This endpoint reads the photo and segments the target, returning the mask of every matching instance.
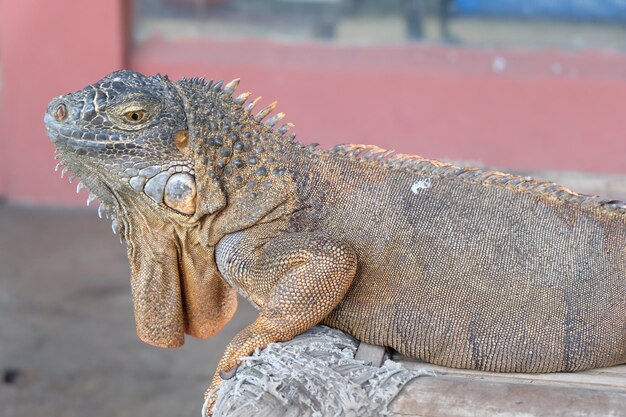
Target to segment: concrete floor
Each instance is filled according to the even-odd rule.
[[[228,340],[240,329],[255,318],[256,312],[243,300],[236,316],[217,337],[209,340],[188,339],[186,345],[177,349],[162,349],[143,344],[135,334],[129,283],[129,270],[124,247],[111,232],[109,221],[98,219],[93,210],[50,210],[0,206],[0,377],[0,417],[91,417],[196,416],[200,414],[203,393]]]

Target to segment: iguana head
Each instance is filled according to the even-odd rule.
[[[204,84],[189,80],[174,83],[159,75],[150,77],[122,69],[81,90],[55,98],[50,102],[45,117],[46,131],[56,147],[62,165],[80,179],[78,191],[85,185],[90,191],[89,200],[97,198],[114,219],[114,227],[127,241],[138,335],[145,341],[160,346],[177,346],[183,343],[185,332],[200,337],[208,337],[220,330],[233,314],[236,306],[236,292],[220,278],[214,265],[212,248],[203,246],[198,232],[210,216],[226,206],[221,183],[215,175],[207,176],[213,165],[212,155],[219,153],[219,148],[208,146],[201,149],[192,145],[195,133],[190,133],[189,118],[202,118],[193,102],[193,91]],[[212,107],[204,96],[202,106],[205,116]]]
[[[79,187],[85,186],[115,215],[122,217],[126,201],[141,199],[163,214],[173,214],[192,215],[195,211],[196,190],[193,163],[188,145],[186,114],[180,97],[173,83],[161,76],[147,77],[134,72],[123,70],[113,73],[96,83],[76,92],[57,97],[50,102],[45,118],[47,133],[56,146],[62,162],[81,180]],[[125,226],[121,221],[119,227]]]

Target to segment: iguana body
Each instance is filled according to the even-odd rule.
[[[284,136],[290,125],[272,128],[282,117],[282,112],[263,124],[274,104],[254,115],[243,104],[249,94],[231,98],[238,80],[224,86],[193,78],[173,84],[165,77],[148,77],[122,70],[81,91],[52,100],[46,118],[49,133],[65,163],[112,212],[127,243],[138,333],[143,340],[161,346],[182,345],[184,332],[204,338],[217,332],[235,311],[234,288],[260,308],[259,318],[235,337],[222,357],[212,387],[220,383],[219,371],[230,371],[240,358],[271,342],[286,340],[320,322],[345,331],[366,342],[391,347],[407,355],[445,366],[505,372],[543,372],[570,371],[626,363],[626,209],[622,203],[577,194],[554,184],[391,153],[372,146],[342,145],[329,152],[301,145]]]

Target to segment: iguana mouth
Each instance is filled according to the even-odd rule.
[[[77,126],[76,121],[81,117],[76,113],[80,111],[78,106],[69,104],[66,99],[56,98],[51,101],[44,116],[44,122],[46,127],[46,131],[51,141],[57,145],[66,145],[76,150],[81,149],[101,150],[108,149],[126,148],[134,145],[133,143],[117,134],[94,130],[92,125],[89,129]]]
[[[98,134],[94,135],[92,132],[84,131],[63,126],[59,126],[58,123],[52,121],[47,114],[45,119],[46,127],[46,132],[48,136],[55,145],[67,145],[74,149],[85,148],[101,150],[113,147],[125,146],[131,143],[130,141],[121,139],[116,135]]]

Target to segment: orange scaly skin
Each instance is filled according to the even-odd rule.
[[[284,116],[281,112],[263,123],[276,104],[251,115],[255,102],[244,106],[249,93],[231,97],[239,81],[213,84],[196,78],[172,83],[165,77],[119,71],[78,92],[56,98],[49,105],[45,124],[62,160],[114,217],[114,227],[127,241],[138,335],[146,342],[165,347],[182,345],[185,333],[200,337],[211,337],[230,319],[236,307],[236,291],[247,297],[260,311],[258,319],[235,337],[225,351],[208,392],[206,408],[209,413],[222,377],[234,370],[240,358],[272,342],[287,340],[320,322],[342,330],[368,343],[389,346],[407,355],[445,366],[503,372],[547,372],[572,371],[626,363],[626,208],[623,203],[578,194],[557,185],[500,173],[460,167],[414,156],[395,154],[373,146],[341,145],[328,152],[304,146],[284,136],[291,126],[272,127]]]

